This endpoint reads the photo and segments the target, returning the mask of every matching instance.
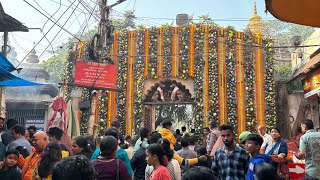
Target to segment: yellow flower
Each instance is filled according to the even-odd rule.
[[[233,32],[231,31],[229,34],[229,38],[231,38],[233,36]]]

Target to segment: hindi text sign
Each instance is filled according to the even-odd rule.
[[[113,64],[99,63],[91,62],[77,61],[76,64],[75,76],[74,80],[74,84],[82,86],[89,86],[104,88],[115,88],[116,86],[116,66]]]

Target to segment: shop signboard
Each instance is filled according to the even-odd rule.
[[[319,69],[310,74],[304,79],[303,79],[304,97],[307,98],[316,94],[319,93],[320,87],[320,69]]]
[[[34,126],[38,129],[37,130],[43,131],[44,129],[44,119],[34,118],[26,118],[25,121],[25,127],[28,128],[30,126]]]

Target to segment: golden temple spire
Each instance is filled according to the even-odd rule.
[[[258,15],[257,10],[256,4],[256,0],[254,0],[254,4],[253,15],[250,19],[250,21],[248,25],[248,28],[254,33],[260,33],[261,31],[261,27],[262,25],[261,20],[262,18]]]
[[[254,0],[254,16],[257,16],[257,11],[256,4],[256,0]]]

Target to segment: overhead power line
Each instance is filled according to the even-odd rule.
[[[49,46],[53,46],[51,45],[54,40],[62,30],[61,28],[56,34],[49,44],[43,51],[39,56],[39,58],[45,53]],[[74,8],[71,14],[70,14],[68,18],[63,25],[64,26],[68,21],[71,17],[75,11],[76,8]],[[24,70],[24,74],[30,70],[35,63],[33,63],[25,72]],[[81,3],[78,3],[76,7],[80,4]],[[75,2],[77,0],[73,1]]]
[[[70,32],[64,28],[60,25],[59,25],[57,21],[59,20],[55,21],[54,21],[46,15],[31,4],[25,0],[22,0],[25,2],[34,9],[40,13],[52,22],[55,23],[53,24],[58,26],[66,32],[78,40],[80,41],[82,41]],[[68,10],[70,8],[69,6]],[[58,18],[61,19],[61,18],[62,17]]]
[[[86,24],[86,26],[84,26],[84,27],[81,34],[80,35],[81,38],[84,32],[86,27],[87,27],[87,28],[89,32],[89,22],[98,4],[96,4],[94,8],[92,10],[88,19],[85,20]]]
[[[85,14],[89,14],[90,13],[86,12],[83,10],[79,8],[75,11],[77,11]],[[54,0],[48,0],[55,3],[60,4],[60,3]],[[62,6],[67,7],[69,6],[62,3],[61,4]],[[97,16],[96,18],[95,16],[96,20],[98,20]],[[70,2],[70,1],[69,0],[69,2]]]
[[[39,58],[40,58],[51,44],[62,30],[62,27],[56,34],[49,44],[45,49],[39,56]],[[71,17],[75,11],[76,7],[72,12],[68,18],[62,26],[63,27],[64,27]],[[79,2],[77,6],[80,4]]]
[[[72,6],[68,6],[70,7],[66,9],[56,22],[54,22],[54,23],[47,32],[34,46],[26,55],[20,62],[17,66],[16,68],[18,68],[21,64],[26,58],[30,53],[30,52],[36,48],[34,47],[38,47],[37,46],[45,37],[57,23],[62,17],[70,8]],[[39,12],[41,12],[25,0],[24,1]],[[77,38],[80,42],[81,40]],[[64,29],[62,26],[61,29]],[[40,13],[44,15],[42,12]],[[75,1],[73,3],[77,1],[75,0]]]
[[[45,38],[51,46],[53,54],[54,54],[54,49],[49,40],[44,34],[43,30],[45,26],[49,21],[49,20],[48,18],[42,27],[42,30],[41,31],[45,37]],[[57,10],[50,16],[50,19],[53,18],[53,17],[60,9],[62,5],[61,2],[61,0],[60,1],[59,6]],[[45,11],[44,8],[43,8],[38,4],[36,0],[33,1],[41,8],[41,9]]]

